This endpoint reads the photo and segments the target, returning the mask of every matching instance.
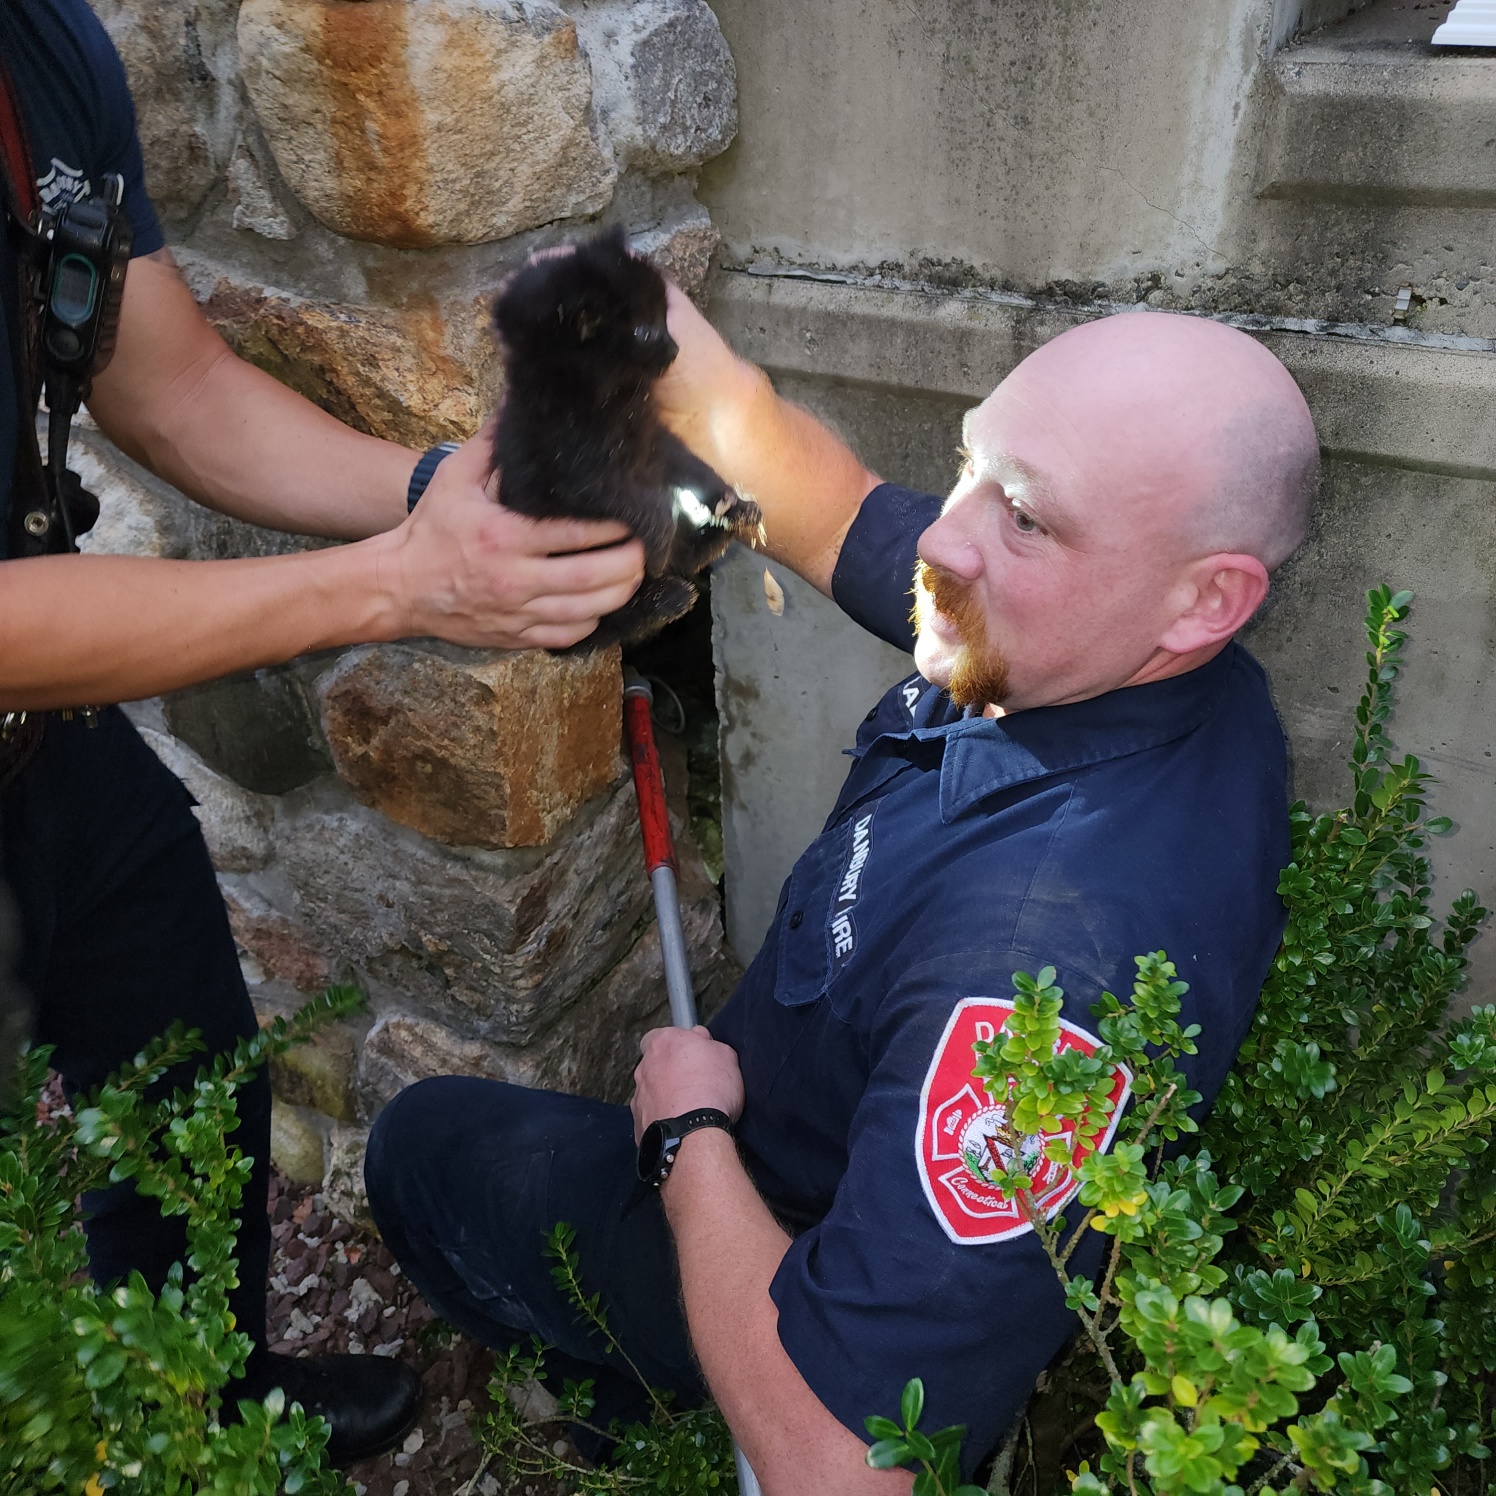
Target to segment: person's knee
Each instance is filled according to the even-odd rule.
[[[424,1162],[439,1143],[432,1136],[452,1114],[450,1098],[454,1077],[438,1077],[420,1081],[397,1094],[380,1112],[371,1128],[364,1161],[365,1187],[377,1221],[382,1207],[394,1210],[412,1182],[425,1176]]]

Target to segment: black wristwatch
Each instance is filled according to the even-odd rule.
[[[458,449],[458,443],[447,442],[436,445],[426,451],[415,466],[408,484],[407,493],[407,511],[413,511],[440,464],[447,456]]]
[[[680,1116],[653,1122],[645,1130],[638,1148],[637,1169],[640,1180],[658,1187],[666,1180],[673,1166],[684,1138],[694,1131],[709,1127],[719,1128],[732,1134],[732,1121],[724,1112],[713,1108],[702,1108]]]

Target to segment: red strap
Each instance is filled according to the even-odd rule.
[[[0,58],[0,157],[21,210],[30,219],[39,207],[33,161],[14,83],[7,65]]]
[[[650,701],[646,695],[632,692],[624,694],[623,707],[625,729],[633,770],[647,871],[651,876],[660,866],[677,867],[668,818],[663,777],[652,730]]]

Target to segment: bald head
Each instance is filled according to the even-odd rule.
[[[1147,526],[1162,544],[1187,557],[1221,553],[1251,555],[1272,570],[1289,557],[1303,539],[1319,473],[1318,442],[1307,406],[1291,375],[1267,349],[1243,332],[1203,318],[1163,312],[1112,316],[1071,329],[1038,349],[1005,382],[998,395],[1044,412],[1049,422],[1079,439],[1077,483],[1084,489],[1096,483],[1131,524]]]
[[[926,678],[951,688],[954,700],[999,702],[1009,710],[1076,700],[1196,668],[1228,644],[1266,596],[1269,572],[1289,556],[1303,537],[1317,474],[1317,441],[1305,402],[1289,374],[1266,349],[1241,332],[1202,318],[1148,312],[1114,316],[1069,330],[1025,359],[965,421],[967,462],[939,518],[921,535],[917,662]]]

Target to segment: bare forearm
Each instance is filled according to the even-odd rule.
[[[716,422],[716,441],[727,479],[764,509],[768,554],[792,568],[828,596],[840,547],[866,495],[879,481],[844,444],[808,412],[776,395],[767,377],[758,371],[751,398],[740,408],[725,412]]]
[[[664,1188],[664,1202],[676,1244],[688,1325],[705,1378],[768,1496],[796,1496],[810,1490],[830,1496],[897,1496],[910,1490],[912,1478],[901,1472],[874,1473],[864,1465],[865,1444],[835,1419],[810,1389],[780,1343],[769,1286],[791,1242],[760,1199],[727,1134],[704,1130],[689,1137]]]
[[[119,702],[340,644],[430,635],[473,648],[565,648],[575,644],[634,593],[642,574],[642,548],[619,526],[594,522],[527,519],[494,502],[485,443],[474,440],[441,464],[415,513],[394,530],[342,547],[281,557],[181,562],[122,557],[61,556],[0,563],[0,711]]]
[[[355,540],[393,528],[405,518],[405,491],[417,454],[399,445],[356,432],[226,349],[193,389],[153,427],[136,434],[140,449],[130,454],[181,491],[214,509],[270,529]]]
[[[840,546],[861,504],[879,480],[842,441],[806,411],[779,397],[764,372],[736,357],[690,303],[672,287],[670,327],[683,351],[658,388],[662,412],[680,437],[741,492],[764,510],[768,552],[828,595]]]
[[[138,699],[231,672],[285,660],[303,652],[349,642],[393,637],[397,616],[380,577],[381,557],[369,544],[282,557],[212,562],[183,562],[136,558],[61,556],[7,562],[0,570],[0,710],[33,710]]]
[[[123,450],[188,495],[220,511],[275,529],[356,540],[395,527],[404,517],[404,492],[417,455],[405,448],[354,431],[258,369],[236,358],[203,316],[168,257],[132,260],[127,277],[116,354],[96,381],[88,404],[103,431]]]

